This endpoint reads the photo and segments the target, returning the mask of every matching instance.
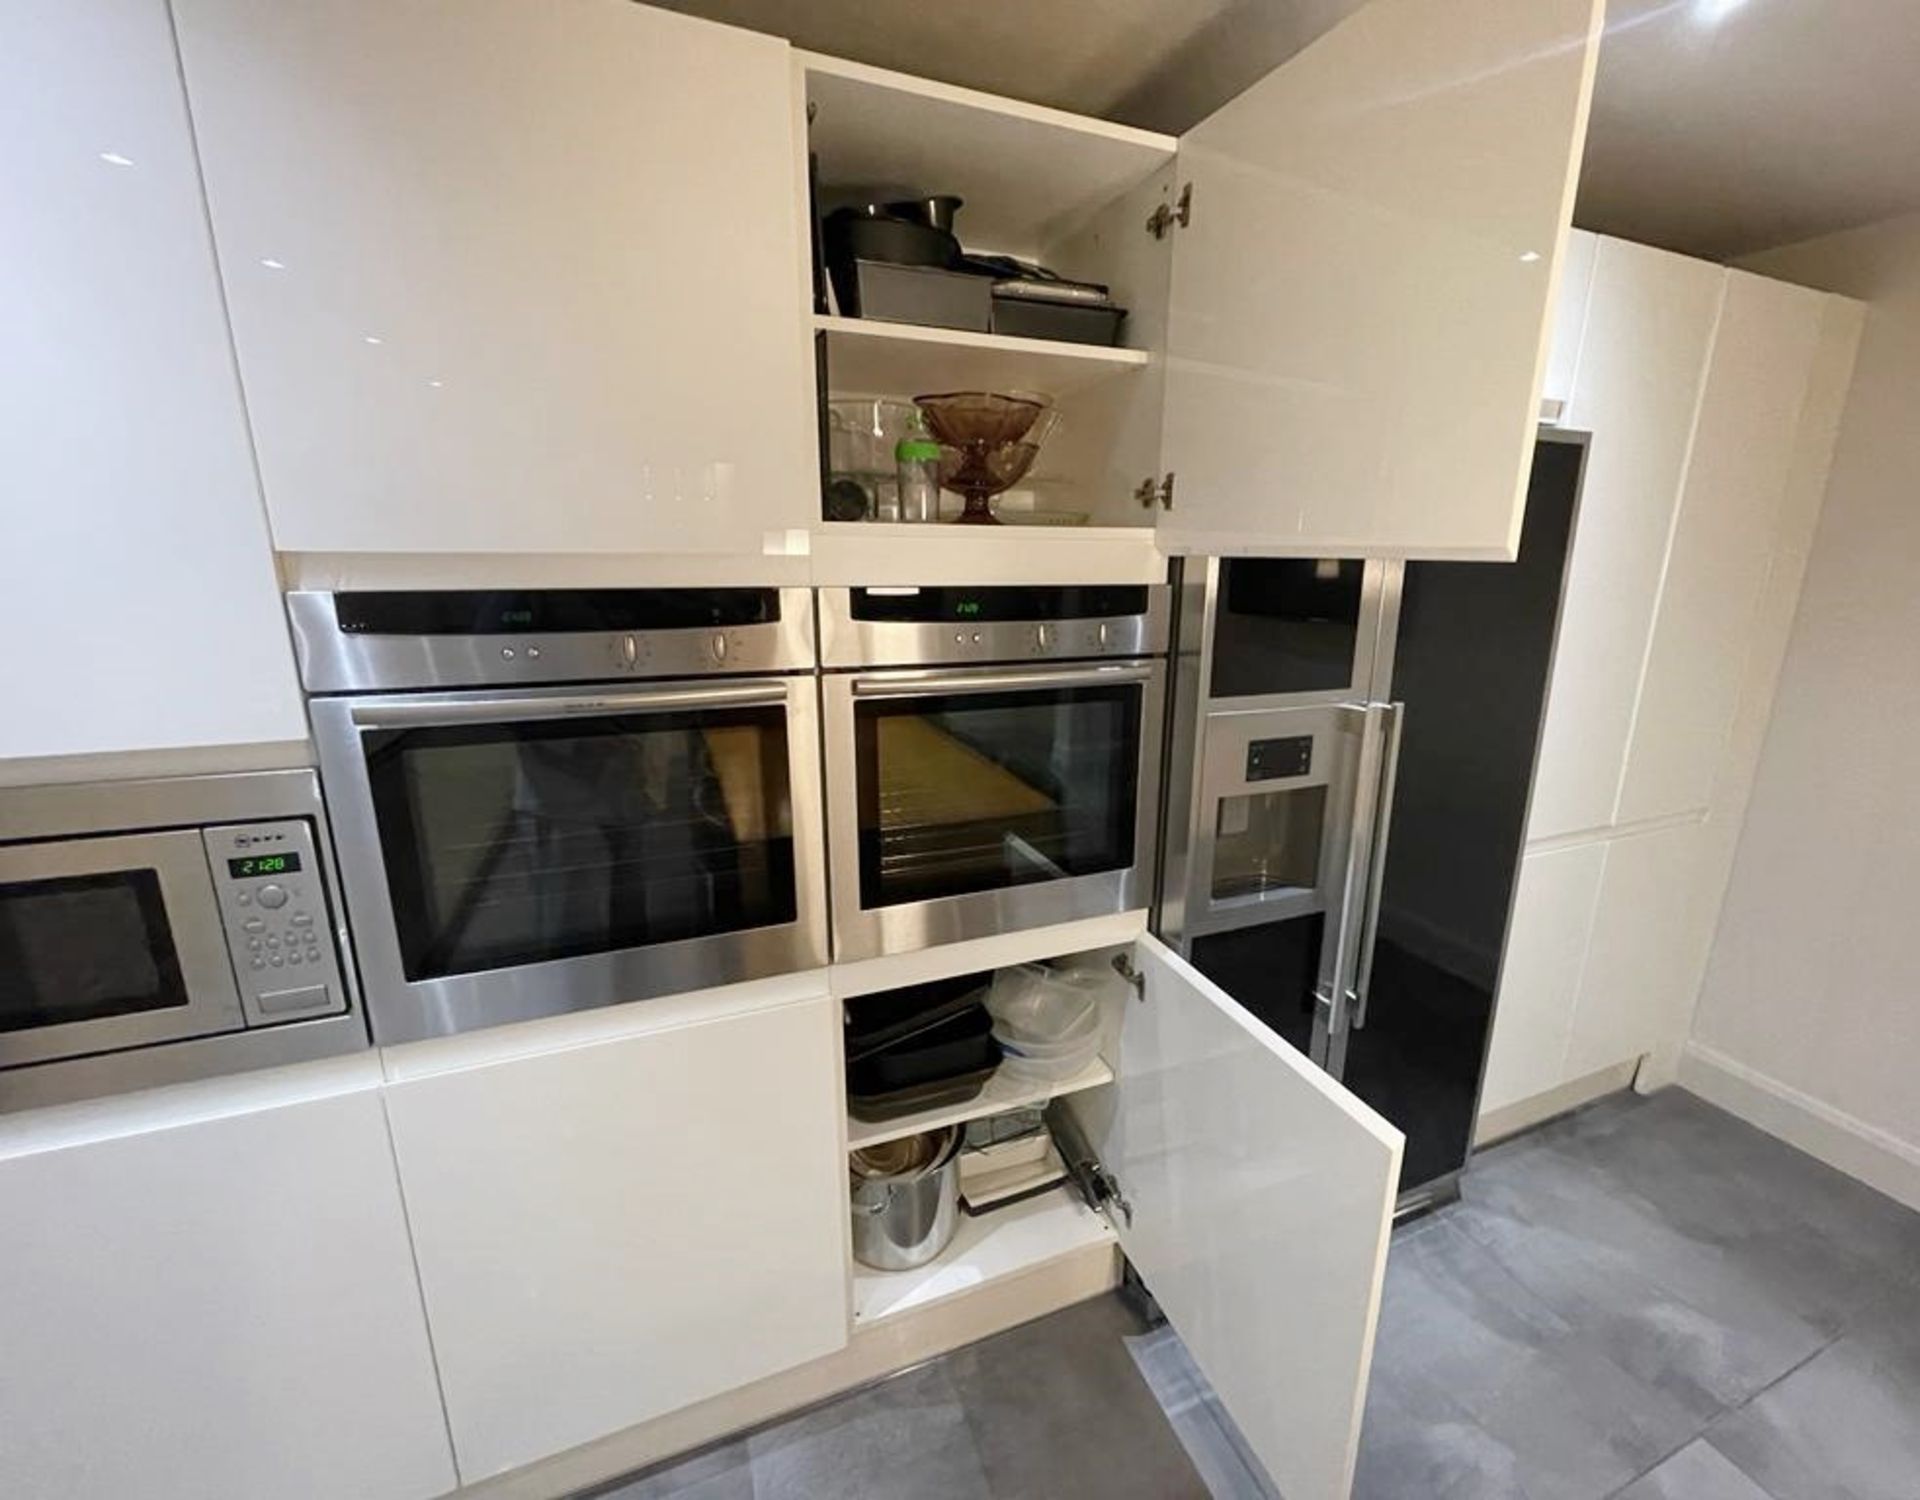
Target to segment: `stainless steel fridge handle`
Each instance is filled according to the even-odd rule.
[[[1338,889],[1338,916],[1331,935],[1334,951],[1331,983],[1316,991],[1316,1002],[1325,1009],[1327,1029],[1331,1036],[1338,1039],[1351,1029],[1351,1011],[1355,1000],[1356,946],[1361,925],[1361,909],[1371,871],[1367,858],[1376,815],[1374,801],[1379,785],[1380,738],[1378,732],[1379,705],[1371,703],[1341,704],[1341,709],[1358,720],[1358,762],[1350,807],[1349,831]],[[1330,1057],[1338,1058],[1340,1045],[1337,1041]]]
[[[759,680],[722,686],[669,688],[552,697],[524,696],[494,696],[437,701],[384,701],[353,705],[352,720],[359,727],[416,726],[481,722],[513,722],[610,714],[658,712],[687,709],[785,704],[788,688],[786,681]]]
[[[1385,706],[1387,730],[1370,853],[1370,870],[1355,983],[1351,999],[1351,1025],[1354,1030],[1364,1029],[1367,1019],[1375,944],[1377,936],[1404,721],[1404,704],[1396,701]]]
[[[1038,689],[1099,685],[1149,680],[1155,671],[1155,662],[1137,662],[1064,669],[1017,670],[1002,672],[914,672],[906,674],[877,673],[854,676],[850,684],[856,698],[891,698],[941,695],[953,693]]]

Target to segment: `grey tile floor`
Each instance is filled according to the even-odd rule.
[[[1109,1295],[999,1335],[600,1495],[600,1500],[1031,1500],[1209,1500],[1209,1494],[1122,1341],[1144,1329],[1120,1298]]]
[[[1484,1153],[1465,1179],[1461,1202],[1395,1235],[1355,1492],[1361,1500],[1443,1497],[1453,1500],[1920,1500],[1920,1216],[1677,1089],[1648,1099],[1614,1099]]]
[[[1613,1099],[1477,1157],[1459,1203],[1397,1232],[1393,1245],[1354,1496],[1368,1500],[1920,1500],[1920,1217],[1694,1098],[1673,1089],[1651,1099]],[[1123,1304],[1108,1297],[1028,1325],[606,1493],[606,1500],[1074,1500],[1205,1500],[1209,1493],[1122,1341],[1140,1330]],[[1256,1493],[1208,1464],[1214,1500]]]

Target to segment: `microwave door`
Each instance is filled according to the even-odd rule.
[[[243,1029],[245,1023],[201,834],[196,830],[44,842],[0,848],[0,1068],[28,1065]]]
[[[722,983],[822,962],[824,893],[818,871],[796,853],[819,838],[816,712],[810,678],[788,678],[710,685],[318,701],[313,705],[324,770],[335,787],[335,824],[377,1039],[401,1041]]]

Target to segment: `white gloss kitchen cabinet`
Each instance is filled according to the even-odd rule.
[[[1601,12],[1596,0],[1471,0],[1444,8],[1416,0],[1374,0],[1181,137],[1154,136],[822,57],[799,57],[819,180],[828,186],[899,180],[966,198],[958,228],[967,244],[1033,256],[1067,274],[1107,283],[1129,311],[1118,350],[819,317],[824,388],[833,396],[907,396],[930,389],[1029,388],[1055,395],[1066,421],[1027,483],[1034,510],[1086,515],[1107,532],[1151,525],[1161,552],[1512,559],[1517,545],[1555,286],[1582,149]],[[840,538],[815,540],[830,557]]]
[[[804,215],[794,174],[788,47],[778,40],[618,0],[311,0],[183,0],[174,10],[275,544],[285,552],[760,552],[765,534],[807,524],[819,504],[804,313]]]
[[[454,1472],[382,1104],[378,1063],[372,1055],[5,1119],[0,1133],[0,1491],[37,1500],[89,1500],[122,1495],[152,1500],[425,1500],[453,1487]]]
[[[847,1204],[837,1012],[817,974],[388,1050],[388,1107],[461,1480],[469,1484],[833,1352],[848,1339]]]
[[[775,40],[611,0],[533,7],[510,0],[336,0],[290,7],[263,0],[180,0],[182,49],[276,544],[287,552],[759,551],[810,525],[830,583],[900,537],[819,524],[811,325],[830,393],[906,396],[939,388],[1039,389],[1059,397],[1067,428],[1033,482],[1045,505],[1158,541],[1160,549],[1508,558],[1516,545],[1551,302],[1584,138],[1600,0],[1377,0],[1178,140],[789,50]],[[1133,311],[1125,350],[813,315],[805,212],[810,149],[823,185],[909,183],[965,196],[969,244],[1029,254],[1111,281]]]
[[[9,184],[6,231],[0,253],[0,319],[8,328],[9,356],[0,362],[0,629],[14,646],[0,670],[0,760],[305,741],[306,729],[234,368],[166,0],[111,0],[80,6],[46,2],[9,5],[0,16],[0,174]]]
[[[1657,1082],[1681,1033],[1705,961],[1833,447],[1863,316],[1859,303],[1619,241],[1575,235],[1593,242],[1583,318],[1558,329],[1555,362],[1575,371],[1563,421],[1593,433],[1556,650],[1520,889],[1488,1062],[1481,1112],[1522,1119],[1527,1103],[1654,1056]]]
[[[387,1050],[388,1109],[462,1484],[497,1478],[502,1494],[544,1495],[597,1483],[1112,1287],[1123,1251],[1152,1290],[1263,1462],[1290,1497],[1341,1500],[1351,1482],[1402,1146],[1399,1134],[1148,935],[1138,912],[609,1010]],[[1048,1090],[994,1084],[978,1099],[876,1124],[847,1115],[840,1067],[842,999],[1051,953],[1130,970],[1138,990],[1108,970],[1109,1041],[1093,1075],[1059,1085],[1109,1175],[1112,1198],[1096,1210],[1065,1187],[964,1224],[940,1257],[909,1272],[878,1272],[851,1260],[846,1150],[1044,1100]]]

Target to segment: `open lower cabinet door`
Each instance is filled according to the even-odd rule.
[[[1166,947],[1148,936],[1134,946],[1134,966],[1144,982],[1139,996],[1124,1003],[1113,1087],[1074,1099],[1075,1116],[1117,1188],[1109,1210],[1124,1250],[1286,1500],[1345,1500],[1351,1486],[1401,1157],[1402,1135]]]
[[[1582,155],[1604,0],[1374,0],[1180,138],[1174,213],[1160,226],[1173,245],[1160,463],[1175,479],[1158,524],[1167,551],[1512,560],[1516,550],[1558,274]]]

